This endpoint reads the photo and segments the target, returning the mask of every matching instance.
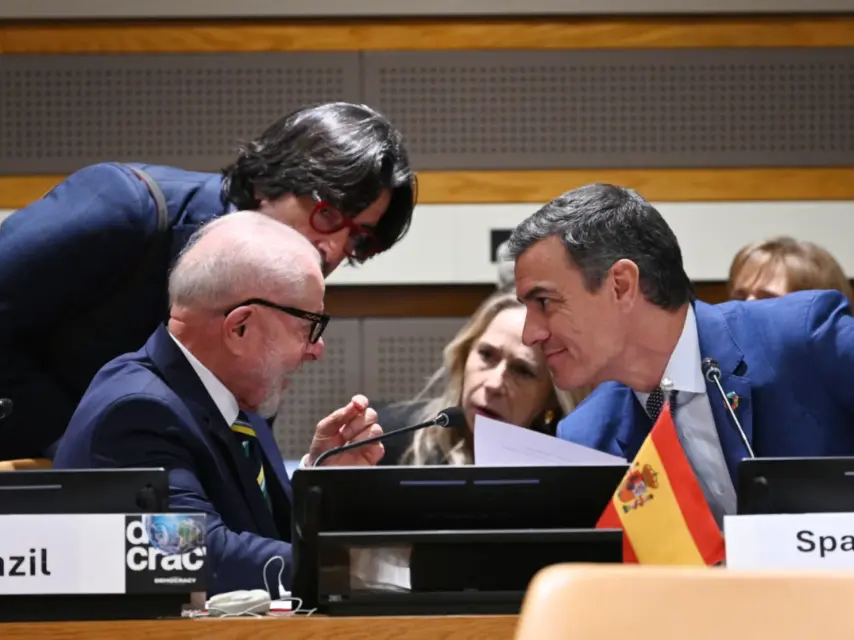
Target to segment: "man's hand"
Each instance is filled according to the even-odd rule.
[[[382,435],[382,428],[377,422],[377,412],[368,406],[370,401],[363,395],[355,395],[346,406],[337,410],[318,423],[308,456],[307,465],[311,466],[319,455],[332,448]],[[383,444],[377,442],[324,459],[322,466],[330,465],[337,466],[356,466],[375,465],[384,455]]]

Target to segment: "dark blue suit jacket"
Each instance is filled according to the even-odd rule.
[[[290,484],[270,428],[260,416],[250,416],[266,459],[265,472],[272,511],[267,505],[256,481],[257,472],[243,454],[239,438],[234,434],[193,369],[164,327],[159,327],[140,351],[118,357],[99,371],[75,413],[53,461],[57,468],[105,468],[166,467],[170,480],[170,509],[174,511],[200,511],[208,514],[207,563],[210,568],[208,593],[214,594],[232,590],[264,588],[263,567],[271,557],[281,556],[287,564],[282,576],[285,587],[290,588],[291,571],[290,518],[292,500]],[[266,572],[273,597],[278,597],[277,576],[282,564],[274,560]]]
[[[134,165],[147,171],[158,182],[168,202],[171,236],[165,236],[164,250],[131,282],[128,274],[141,270],[140,259],[156,234],[156,206],[145,185],[124,164],[97,164],[76,172],[41,199],[13,214],[0,226],[0,396],[14,399],[14,415],[0,423],[0,458],[38,455],[62,434],[76,406],[96,372],[111,359],[139,348],[167,315],[167,277],[169,266],[195,230],[227,209],[221,197],[221,175],[191,172],[169,167]],[[110,317],[85,315],[118,290],[122,291],[123,305]]]
[[[757,457],[854,456],[854,323],[846,297],[835,291],[805,291],[770,300],[726,303],[713,306],[697,301],[695,307],[701,356],[717,359],[721,370],[723,390],[736,393],[739,399],[736,414]],[[653,426],[631,389],[611,381],[601,385],[558,425],[558,437],[632,460]],[[738,462],[748,454],[715,385],[707,382],[707,392],[730,475],[735,483]]]

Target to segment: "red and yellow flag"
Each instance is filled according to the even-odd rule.
[[[659,417],[597,524],[598,528],[622,529],[624,533],[624,563],[681,565],[716,565],[725,558],[724,539],[705,499],[703,492],[680,443],[668,402],[663,407]]]

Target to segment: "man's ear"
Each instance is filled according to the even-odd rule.
[[[631,260],[625,259],[621,259],[614,263],[609,272],[609,283],[612,288],[613,294],[615,299],[618,304],[627,308],[631,308],[640,294],[639,275],[639,270],[637,264]]]
[[[245,349],[245,339],[247,335],[247,328],[255,311],[249,306],[242,306],[234,310],[226,316],[222,326],[222,335],[223,341],[227,348],[233,352],[240,353]]]

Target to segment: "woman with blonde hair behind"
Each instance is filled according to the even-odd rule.
[[[787,236],[780,236],[745,246],[736,255],[731,264],[728,285],[729,295],[731,299],[748,300],[777,297],[797,291],[808,290],[838,290],[854,303],[852,288],[841,266],[829,252],[814,243],[796,240]]]
[[[521,340],[526,311],[513,294],[499,292],[485,300],[465,325],[444,349],[444,364],[414,401],[394,404],[380,411],[380,422],[390,431],[401,426],[428,420],[448,406],[460,406],[464,411],[468,428],[458,430],[440,427],[429,427],[416,432],[410,437],[404,435],[385,441],[386,454],[380,464],[425,465],[460,465],[473,463],[473,428],[476,415],[481,415],[554,435],[557,422],[577,405],[586,394],[582,392],[567,393],[556,390],[540,350],[525,346]],[[434,388],[444,382],[444,389],[440,394],[431,396]]]

